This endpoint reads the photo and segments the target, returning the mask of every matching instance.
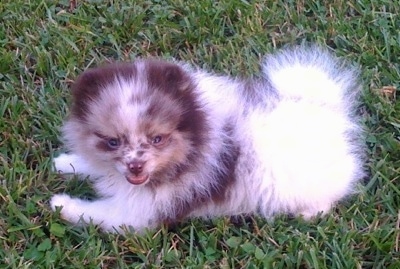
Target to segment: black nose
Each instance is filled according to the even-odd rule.
[[[143,170],[144,163],[143,161],[139,161],[135,160],[136,161],[133,161],[128,164],[128,169],[129,167],[130,172],[136,175],[139,175]]]

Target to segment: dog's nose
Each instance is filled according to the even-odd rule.
[[[128,165],[128,167],[131,173],[135,174],[136,176],[140,174],[143,170],[144,164],[146,162],[136,160],[131,162]]]

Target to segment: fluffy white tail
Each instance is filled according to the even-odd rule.
[[[282,98],[308,99],[312,102],[320,102],[326,104],[334,105],[347,104],[353,101],[360,91],[360,84],[358,80],[359,75],[357,69],[352,67],[342,60],[336,57],[326,50],[318,46],[305,46],[291,47],[283,50],[275,55],[267,56],[263,65],[263,72],[267,79]]]

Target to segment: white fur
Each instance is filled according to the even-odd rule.
[[[221,77],[184,67],[196,82],[200,100],[211,126],[210,135],[213,142],[205,149],[208,163],[218,170],[217,153],[224,149],[222,125],[230,121],[235,127],[232,138],[240,145],[241,152],[236,167],[236,183],[229,191],[229,198],[218,204],[210,203],[191,212],[190,216],[201,217],[210,217],[246,213],[257,213],[267,218],[280,213],[299,215],[309,218],[329,211],[336,202],[355,192],[355,185],[363,175],[359,124],[353,114],[357,95],[360,90],[356,70],[350,67],[344,67],[342,63],[324,50],[316,47],[299,47],[285,50],[275,55],[268,56],[263,65],[263,73],[266,80],[254,83],[255,91],[260,94],[250,101],[244,98],[244,82],[226,77]],[[161,225],[156,212],[169,212],[174,216],[174,211],[169,202],[173,198],[180,197],[184,200],[192,195],[187,185],[162,185],[154,194],[144,186],[133,186],[114,170],[96,164],[98,156],[91,161],[77,153],[78,149],[72,149],[74,153],[62,155],[55,159],[56,170],[68,173],[74,172],[93,176],[95,189],[105,198],[94,201],[85,201],[62,193],[52,197],[51,206],[53,210],[62,205],[62,217],[76,224],[82,218],[87,222],[91,220],[110,232],[124,225],[129,225],[139,231]],[[108,104],[113,102],[119,105],[119,118],[130,119],[124,122],[114,120],[116,126],[103,126],[112,134],[116,129],[129,128],[135,120],[131,115],[139,115],[140,106],[132,107],[127,102],[132,87],[146,89],[145,81],[120,81],[119,94],[104,97],[92,117],[103,117]],[[200,174],[193,173],[197,180],[190,181],[195,189],[207,191],[207,184],[214,184]],[[93,146],[90,141],[85,151],[89,151]],[[134,140],[141,134],[131,133]],[[67,123],[65,133],[69,128]]]

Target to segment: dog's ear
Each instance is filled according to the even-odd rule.
[[[83,72],[76,80],[73,84],[71,89],[73,98],[72,113],[79,118],[84,118],[88,111],[88,104],[94,100],[100,95],[101,91],[105,88],[110,84],[114,83],[117,77],[123,77],[129,79],[134,79],[137,74],[137,70],[135,65],[130,63],[113,63],[101,67],[89,69]]]
[[[147,78],[148,82],[150,88],[162,90],[169,92],[180,91],[178,92],[185,91],[192,86],[192,81],[187,73],[183,68],[178,65],[172,63],[152,60],[147,62],[146,63]]]

